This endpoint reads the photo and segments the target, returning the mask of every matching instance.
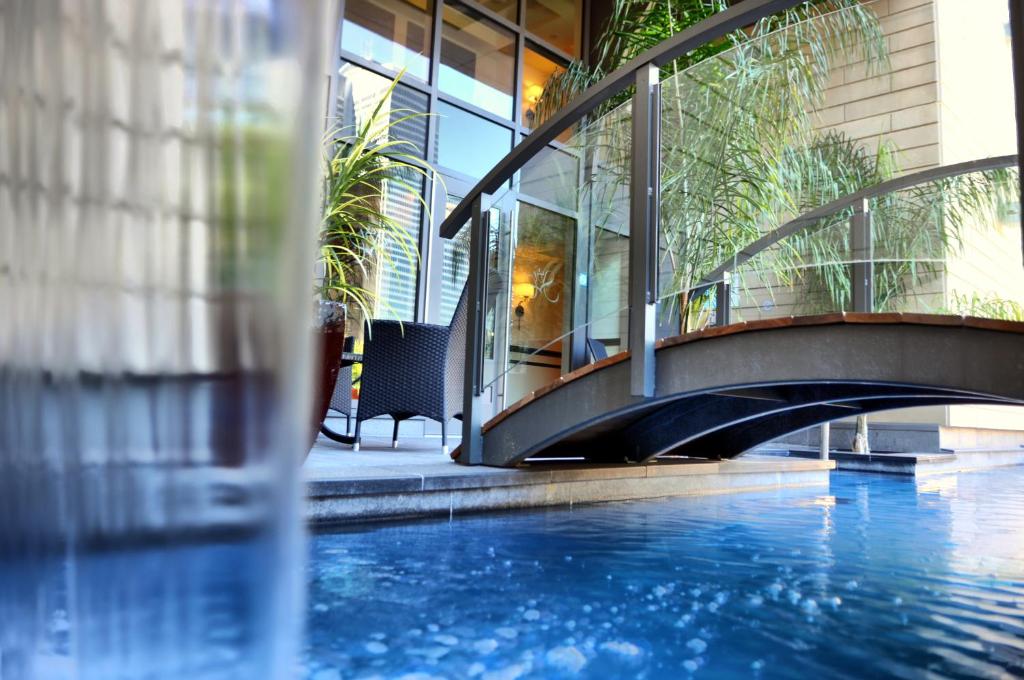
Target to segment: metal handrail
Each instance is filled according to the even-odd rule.
[[[484,195],[495,191],[564,131],[609,99],[634,84],[637,72],[651,65],[659,67],[711,41],[749,25],[767,16],[800,4],[805,0],[747,0],[714,15],[662,42],[634,58],[585,91],[529,135],[509,153],[479,182],[472,188],[440,226],[440,235],[445,238],[453,238],[470,217],[474,201]]]
[[[853,207],[866,200],[912,187],[960,175],[1017,166],[1019,156],[1011,154],[936,167],[885,181],[842,197],[794,218],[743,248],[709,273],[694,287],[696,295],[722,281],[726,273],[778,242],[801,231],[823,218],[849,207]]]

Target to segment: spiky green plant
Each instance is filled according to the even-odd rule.
[[[384,203],[389,191],[402,190],[414,195],[428,214],[430,208],[421,188],[422,179],[440,179],[435,170],[420,157],[420,150],[415,143],[395,136],[393,132],[398,125],[429,114],[403,109],[386,108],[401,76],[399,75],[384,92],[367,118],[351,127],[331,129],[326,138],[327,156],[325,160],[324,217],[320,234],[320,261],[323,273],[318,288],[324,298],[345,303],[367,320],[372,318],[381,301],[372,282],[373,272],[407,263],[414,270],[418,260],[417,240],[397,218],[387,212]]]
[[[1024,305],[1016,301],[1002,298],[995,294],[983,295],[976,292],[969,294],[963,294],[953,291],[951,311],[956,314],[1014,321],[1024,321]]]
[[[870,201],[874,247],[874,310],[879,311],[899,311],[911,295],[921,292],[943,272],[947,256],[962,251],[968,227],[995,223],[1002,209],[1015,200],[1016,171],[1008,169],[998,169],[955,176],[880,196]],[[846,208],[811,225],[758,256],[743,268],[749,282],[769,287],[776,285],[800,291],[798,310],[805,314],[850,309],[851,290],[848,222],[853,211]],[[838,198],[894,178],[899,173],[898,150],[883,141],[875,152],[839,133],[831,131],[817,136],[809,147],[787,150],[785,165],[795,174],[791,182],[802,187],[797,215]]]

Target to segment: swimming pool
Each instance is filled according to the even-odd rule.
[[[1001,677],[1024,674],[1024,466],[919,479],[835,472],[828,488],[607,504],[388,525],[366,525],[313,536],[304,673],[311,678],[496,678],[857,677]]]

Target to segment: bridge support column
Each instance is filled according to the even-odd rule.
[[[636,71],[636,87],[632,104],[632,169],[630,195],[629,341],[630,359],[630,389],[633,396],[653,396],[655,392],[655,360],[658,248],[658,218],[660,198],[660,142],[659,138],[660,118],[660,92],[659,69],[654,63],[650,63]]]
[[[470,225],[469,273],[467,282],[468,312],[466,335],[461,454],[457,460],[461,464],[474,465],[483,464],[483,446],[482,429],[484,409],[483,382],[486,289],[488,274],[488,259],[489,212],[485,203],[490,198],[482,194],[473,201]]]

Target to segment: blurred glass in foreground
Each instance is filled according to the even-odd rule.
[[[329,2],[163,0],[159,2],[0,0],[0,679],[48,678],[281,677],[290,674],[300,628],[302,545],[298,465],[307,436],[308,361],[318,144],[323,121],[325,30],[334,20]]]

